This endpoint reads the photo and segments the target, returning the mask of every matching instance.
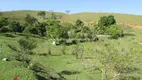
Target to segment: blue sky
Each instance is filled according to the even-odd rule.
[[[0,11],[4,11],[19,10],[43,10],[47,11],[51,10],[59,12],[65,12],[66,10],[70,10],[70,13],[87,12],[111,12],[120,13],[135,14],[142,15],[142,0],[1,0],[0,3]]]

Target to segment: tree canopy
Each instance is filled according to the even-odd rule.
[[[112,25],[116,23],[116,20],[115,20],[113,15],[108,15],[110,16],[104,16],[100,17],[100,20],[98,22],[98,26],[104,27],[105,26],[106,27]]]

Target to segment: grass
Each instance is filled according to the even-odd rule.
[[[11,79],[12,80],[17,74],[19,78],[21,80],[35,80],[33,74],[33,72],[28,69],[25,68],[21,66],[22,64],[17,61],[9,61],[11,62],[0,61],[1,66],[0,64],[0,71],[1,69],[0,74],[0,79],[3,80],[7,80]]]
[[[66,46],[66,50],[65,51],[66,55],[63,55],[61,50],[62,48],[62,46],[57,46],[50,44],[53,42],[50,40],[46,40],[38,38],[34,38],[36,39],[38,43],[38,47],[32,51],[36,54],[28,56],[31,58],[32,62],[38,62],[44,66],[47,70],[53,69],[58,73],[62,73],[63,76],[68,80],[75,80],[77,77],[77,80],[101,80],[101,72],[99,71],[90,71],[88,65],[86,70],[82,64],[82,60],[74,58],[76,57],[72,55],[72,48],[73,48],[77,45]],[[109,44],[119,50],[125,49],[124,50],[125,52],[129,52],[133,47],[136,50],[134,58],[135,57],[140,57],[140,60],[142,56],[138,56],[137,54],[141,54],[142,52],[142,46],[138,44],[141,41],[142,37],[142,33],[141,29],[135,29],[127,27],[123,27],[123,29],[125,32],[125,37],[117,39],[111,39],[100,37],[98,42],[90,42],[80,43],[81,48],[83,45],[84,47],[84,57],[88,58],[91,57],[90,60],[95,60],[96,54],[94,51],[96,49],[100,51],[106,50],[105,49],[104,45],[107,44]],[[0,54],[0,80],[7,80],[12,79],[17,75],[20,80],[34,80],[34,78],[33,71],[28,69],[28,68],[23,67],[21,62],[15,60],[14,56],[18,54],[18,52],[14,51],[7,46],[7,44],[10,44],[16,46],[19,50],[19,45],[17,41],[22,37],[20,36],[18,36],[14,38],[8,37],[6,37],[2,35],[0,35],[0,42],[3,46],[3,52],[4,53]],[[142,62],[138,62],[140,63],[138,65],[134,64],[133,65],[139,70],[131,73],[126,73],[123,75],[133,75],[140,76],[140,79],[142,79],[142,77],[139,75],[142,75],[142,68],[141,66]],[[52,55],[50,56],[51,55],[44,56],[38,54],[41,54],[46,53],[47,55],[48,51],[49,47],[50,47]],[[5,57],[11,58],[10,59],[10,61],[3,61],[1,60]],[[54,75],[56,74],[51,74]]]
[[[84,22],[91,21],[97,22],[101,16],[114,15],[118,23],[130,24],[137,25],[142,25],[142,16],[138,15],[127,14],[113,13],[103,13],[95,12],[97,13],[93,12],[85,12],[73,14],[66,15],[68,14],[57,12],[54,13],[57,15],[61,15],[62,17],[62,18],[58,20],[61,20],[63,22],[70,22],[72,23],[78,19],[80,19],[84,21]],[[19,11],[11,11],[3,12],[3,16],[8,17],[13,20],[21,21],[22,23],[24,16],[25,18],[26,14],[29,14],[39,19],[41,18],[37,16],[37,13],[40,11],[25,10],[21,10]],[[51,12],[48,11],[46,15],[48,17],[52,16],[51,15]]]

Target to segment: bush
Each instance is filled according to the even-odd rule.
[[[7,26],[3,26],[0,30],[1,33],[5,33],[10,31],[8,27]]]
[[[1,16],[0,17],[0,28],[4,26],[7,26],[8,23],[7,18],[5,18]]]
[[[37,47],[37,44],[35,40],[31,38],[29,38],[28,36],[24,38],[21,38],[18,42],[21,48],[21,53],[23,54],[27,53],[31,53],[31,49],[32,50]]]
[[[107,26],[106,33],[112,36],[112,38],[118,38],[120,36],[121,32],[121,31],[118,27],[117,25],[113,25],[108,27]]]
[[[35,40],[33,39],[31,39],[28,37],[24,38],[21,38],[18,42],[22,48],[26,49],[31,50],[35,48],[36,48]]]
[[[39,32],[37,28],[35,27],[30,26],[26,27],[26,29],[24,31],[24,33],[28,33],[38,35]]]
[[[73,39],[71,43],[73,44],[77,44],[78,43],[77,40],[74,39],[74,41]]]
[[[15,21],[11,21],[10,23],[9,21],[9,27],[12,32],[15,32],[16,35],[16,32],[22,32],[24,29],[24,27],[20,25],[20,23]]]
[[[80,19],[76,20],[75,25],[75,27],[79,28],[77,27],[83,27],[84,25],[83,20],[82,22]]]
[[[116,24],[116,20],[115,20],[113,15],[108,15],[110,16],[104,16],[100,17],[100,20],[98,22],[98,29],[97,27],[98,31],[96,32],[100,32],[98,33],[102,34],[106,33],[106,28],[109,26]]]

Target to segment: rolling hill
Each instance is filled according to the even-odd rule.
[[[57,15],[61,17],[60,20],[64,22],[73,22],[78,19],[80,19],[87,23],[91,22],[95,22],[96,23],[98,21],[101,16],[114,15],[116,20],[117,20],[118,25],[119,24],[123,24],[128,25],[133,27],[142,28],[142,16],[138,15],[127,14],[113,13],[100,13],[90,12],[86,12],[71,14],[67,14],[59,12],[54,12],[56,16]],[[39,18],[37,15],[37,13],[40,11],[25,10],[22,10],[18,11],[10,11],[2,12],[2,15],[11,19],[18,20],[18,21],[22,21],[23,19],[26,15],[27,14],[29,14],[37,18]],[[51,16],[51,12],[47,12],[46,16],[48,17]]]

